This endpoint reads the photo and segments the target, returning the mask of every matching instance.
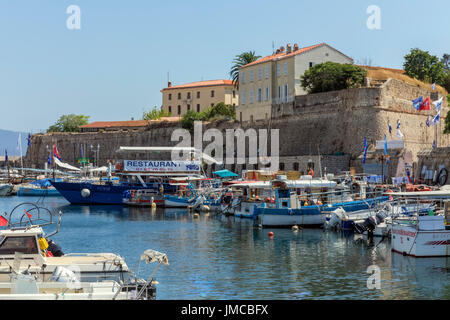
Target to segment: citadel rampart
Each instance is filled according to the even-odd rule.
[[[442,133],[448,108],[446,99],[441,114],[441,120],[437,126],[427,127],[425,123],[428,115],[435,115],[434,105],[430,105],[430,111],[416,111],[413,107],[411,101],[419,96],[430,96],[431,93],[421,88],[391,78],[380,86],[360,88],[299,96],[290,104],[272,105],[272,119],[241,123],[228,121],[204,123],[203,132],[210,128],[216,128],[222,131],[225,136],[225,129],[279,129],[280,145],[280,161],[285,166],[284,170],[292,170],[296,165],[301,171],[305,168],[307,159],[315,155],[322,155],[321,161],[323,167],[328,164],[329,172],[347,170],[351,165],[362,171],[361,158],[363,150],[363,140],[366,136],[369,146],[368,162],[374,161],[375,146],[376,140],[383,140],[386,133],[388,139],[396,139],[396,124],[399,119],[401,123],[400,129],[404,135],[405,150],[412,155],[412,160],[417,163],[417,154],[422,149],[430,147],[437,136],[437,146],[447,146],[450,138]],[[56,142],[64,161],[74,165],[80,155],[80,144],[88,147],[84,149],[90,151],[90,146],[100,146],[98,163],[103,166],[108,160],[119,158],[115,151],[121,146],[174,146],[179,142],[172,142],[171,137],[173,130],[180,127],[179,123],[162,122],[158,124],[152,124],[143,130],[123,131],[113,131],[93,133],[67,133],[39,134],[32,136],[32,145],[28,149],[25,161],[25,165],[43,168],[49,153],[48,149]],[[170,155],[152,153],[151,158],[163,158]],[[134,155],[137,159],[150,156],[143,153]],[[239,172],[243,166],[235,166],[234,170]],[[388,130],[388,121],[392,127],[392,135]],[[211,142],[204,142],[205,147]],[[255,166],[245,166],[249,169]]]

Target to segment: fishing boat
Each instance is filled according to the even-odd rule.
[[[392,251],[415,257],[446,257],[450,256],[450,201],[445,201],[443,212],[431,211],[425,215],[418,215],[417,217],[404,221],[393,220],[392,227],[392,237],[391,241],[392,247]]]
[[[157,204],[164,205],[164,197],[158,191],[150,189],[140,189],[136,190],[125,190],[123,197],[123,203],[129,206],[145,207],[149,207],[153,205],[153,203]]]
[[[15,187],[11,184],[7,183],[5,184],[0,184],[0,196],[7,196],[11,195],[12,192],[14,188]]]
[[[272,182],[272,186],[275,196],[275,203],[274,207],[268,207],[264,205],[254,208],[254,214],[259,225],[278,227],[298,225],[309,226],[323,226],[328,214],[340,207],[347,212],[351,212],[373,208],[375,205],[389,200],[389,196],[384,196],[369,198],[360,196],[365,195],[365,191],[361,189],[359,194],[353,196],[339,190],[337,194],[334,190],[336,183],[325,179],[313,179],[309,176],[303,176],[303,179],[292,182],[288,182],[282,176]]]
[[[170,180],[176,177],[192,177],[205,178],[202,174],[201,161],[193,157],[189,160],[184,161],[158,160],[119,160],[115,162],[115,166],[109,165],[107,181],[62,181],[64,182],[51,181],[52,185],[72,204],[122,204],[124,193],[128,190],[137,190],[144,189],[158,191],[162,190],[161,194],[168,195],[176,193],[179,189],[175,186],[171,185]],[[168,151],[166,152],[179,151],[191,152],[193,155],[197,153],[194,148],[160,147],[125,147],[121,146],[116,152],[123,152],[142,153]],[[113,176],[117,177],[119,181],[112,181]],[[207,157],[207,155],[201,154],[201,158]]]

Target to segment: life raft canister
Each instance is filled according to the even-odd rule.
[[[123,167],[122,163],[118,162],[116,165],[116,170],[120,171],[120,169],[121,171]]]

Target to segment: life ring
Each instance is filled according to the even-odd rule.
[[[116,170],[120,171],[121,169],[122,171],[123,165],[122,167],[122,163],[117,163],[116,166]]]
[[[448,171],[444,168],[442,168],[439,172],[438,179],[438,181],[437,179],[439,185],[442,186],[446,184],[448,177]]]

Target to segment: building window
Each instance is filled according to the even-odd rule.
[[[242,112],[240,112],[240,122],[242,122]]]
[[[284,163],[280,162],[279,165],[279,169],[280,171],[284,171],[285,168]]]
[[[172,95],[170,92],[168,95],[168,100],[171,100],[172,99]]]
[[[262,101],[262,90],[263,89],[259,88],[257,90],[257,101],[260,102]]]
[[[262,70],[260,67],[258,70],[258,80],[262,80]]]
[[[232,92],[233,99],[234,98],[236,97],[236,93],[234,89]]]
[[[211,103],[211,107],[215,106],[214,105],[214,103]]]
[[[182,99],[181,98],[181,93],[178,93],[178,100]]]
[[[253,70],[251,70],[250,73],[250,82],[254,81],[253,80]]]
[[[243,83],[245,83],[245,73],[246,72],[242,71],[240,77],[240,81]]]
[[[310,68],[314,66],[316,64],[314,62],[310,62],[309,65]]]
[[[298,171],[299,169],[299,163],[297,162],[296,161],[293,165],[293,169],[294,171]]]
[[[281,68],[280,64],[277,64],[277,75],[278,77],[281,76]]]
[[[211,97],[214,97],[214,90],[211,90]]]
[[[278,98],[281,98],[281,86],[278,86]]]
[[[267,79],[269,76],[269,66],[265,66],[265,78]]]
[[[197,98],[200,98],[200,92],[197,92]]]
[[[168,107],[168,112],[171,113],[172,111],[171,106]]]
[[[284,85],[284,97],[286,98],[288,95],[288,85],[286,85],[288,84]]]
[[[187,111],[191,110],[190,109],[190,104],[187,104]]]
[[[269,96],[270,90],[269,92],[269,87],[266,87],[265,90],[265,99],[266,101],[269,100]]]
[[[288,62],[284,63],[284,75],[286,76],[288,73],[288,63],[286,63]]]
[[[252,104],[253,102],[253,91],[250,91],[249,96],[249,103]]]
[[[191,98],[191,94],[189,91],[187,94],[187,99],[190,99]]]
[[[197,104],[197,112],[200,112],[200,104]]]
[[[243,91],[241,97],[240,101],[241,99],[241,104],[244,105],[245,105],[246,101],[246,93],[244,92]]]
[[[178,115],[182,114],[181,113],[181,107],[179,104],[177,108],[178,110]]]

